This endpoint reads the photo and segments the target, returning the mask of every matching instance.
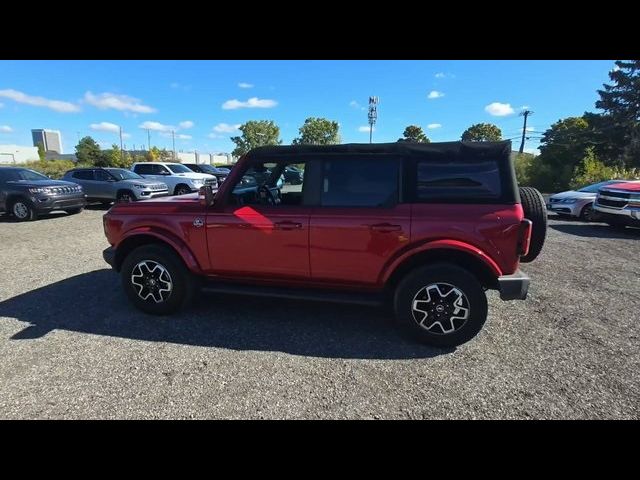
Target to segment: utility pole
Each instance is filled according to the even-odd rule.
[[[523,153],[524,150],[526,133],[527,121],[528,116],[533,114],[534,112],[529,110],[525,110],[520,113],[520,115],[524,117],[524,120],[522,134],[522,138],[519,153]]]
[[[151,147],[150,144],[150,131],[151,130],[147,129],[148,137],[148,150],[149,152]]]
[[[176,159],[175,142],[175,134],[174,130],[171,131],[172,135],[173,153],[173,160],[175,163]]]
[[[123,141],[122,132],[122,128],[120,125],[119,130],[120,142],[121,160],[122,161],[124,157],[123,150]]]
[[[377,120],[377,106],[379,102],[379,97],[375,96],[370,96],[369,99],[368,122],[370,127],[370,143],[372,143],[372,132],[375,124]]]

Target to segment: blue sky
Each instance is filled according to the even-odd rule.
[[[280,126],[283,143],[290,143],[307,117],[318,116],[338,121],[343,142],[368,142],[366,105],[370,94],[380,98],[374,142],[397,141],[407,124],[421,125],[432,141],[458,140],[466,127],[479,122],[490,122],[500,126],[505,138],[517,137],[521,131],[523,118],[518,115],[524,105],[535,111],[528,121],[534,137],[558,119],[595,109],[596,90],[608,81],[608,71],[614,66],[613,60],[583,61],[276,61],[49,61],[0,61],[0,144],[31,145],[31,128],[60,129],[65,153],[72,153],[79,136],[92,135],[104,148],[118,141],[118,126],[123,128],[127,148],[148,143],[145,127],[151,128],[151,145],[171,149],[171,128],[176,132],[176,150],[208,152],[230,152],[234,147],[229,137],[238,133],[234,127],[248,120],[271,119]],[[527,144],[527,150],[535,149],[539,144],[533,137]],[[519,147],[519,139],[514,139],[514,148]]]

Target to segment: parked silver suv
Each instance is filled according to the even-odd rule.
[[[106,204],[116,201],[136,201],[168,195],[168,188],[166,184],[153,180],[148,180],[129,170],[120,168],[78,168],[66,172],[63,179],[76,183],[82,186],[89,202],[98,201]]]

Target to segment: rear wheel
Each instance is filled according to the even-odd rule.
[[[130,301],[139,309],[147,313],[159,315],[170,314],[180,309],[189,303],[193,295],[195,284],[192,274],[188,270],[179,256],[168,247],[161,245],[145,245],[135,249],[125,258],[121,270],[121,277],[124,289]]]
[[[545,241],[547,228],[547,210],[543,195],[537,189],[529,187],[519,187],[522,206],[525,218],[531,220],[532,224],[531,240],[528,254],[519,258],[523,262],[530,262],[537,258],[541,251]]]
[[[412,336],[423,343],[440,347],[453,347],[469,341],[482,329],[487,317],[487,300],[482,285],[474,275],[457,265],[445,263],[441,263],[419,268],[408,274],[400,283],[395,292],[394,305],[396,318]]]
[[[25,199],[20,198],[15,200],[11,203],[10,210],[14,218],[18,221],[29,221],[33,220],[37,217],[35,210],[32,205],[29,201]]]

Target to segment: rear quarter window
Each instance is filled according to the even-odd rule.
[[[482,200],[498,200],[502,197],[501,174],[497,161],[487,159],[466,161],[462,159],[453,161],[417,161],[416,190],[416,201],[421,202],[465,201]]]

